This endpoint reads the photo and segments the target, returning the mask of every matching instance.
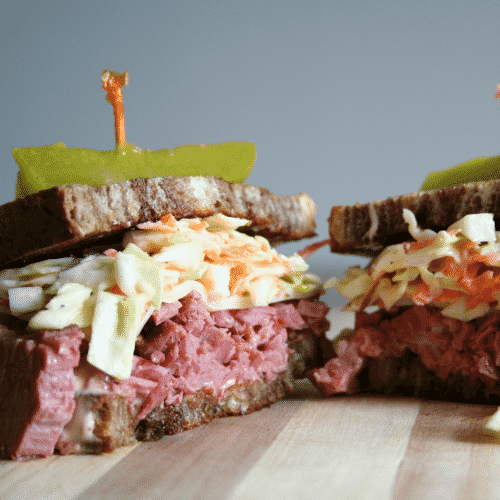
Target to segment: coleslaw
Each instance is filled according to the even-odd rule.
[[[475,214],[467,215],[448,228],[437,233],[419,228],[414,215],[411,211],[404,209],[404,217],[409,226],[409,230],[415,241],[392,245],[386,248],[364,269],[358,266],[349,269],[343,278],[329,280],[324,286],[336,286],[340,293],[350,300],[344,310],[361,311],[370,306],[376,306],[388,310],[404,305],[431,305],[441,308],[442,315],[466,321],[486,315],[492,311],[500,309],[500,233],[496,232],[492,214]]]
[[[148,319],[164,303],[174,302],[195,290],[201,295],[209,310],[238,309],[269,305],[274,302],[309,297],[319,292],[321,285],[320,277],[307,273],[308,265],[298,253],[289,257],[279,254],[262,236],[250,236],[239,231],[240,227],[248,225],[250,221],[218,214],[209,217],[177,220],[169,215],[156,222],[145,223],[126,233],[123,239],[124,250],[111,249],[82,258],[70,257],[46,260],[17,269],[8,269],[0,272],[0,310],[28,321],[28,327],[34,329],[61,329],[72,324],[81,328],[89,342],[88,362],[107,373],[121,380],[130,376],[135,342]]]

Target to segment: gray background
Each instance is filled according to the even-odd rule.
[[[499,154],[500,108],[494,98],[495,86],[500,79],[500,1],[245,1],[54,1],[18,1],[4,4],[0,24],[1,112],[0,157],[1,173],[0,204],[13,199],[17,167],[11,155],[12,147],[35,146],[64,141],[67,145],[103,149],[114,148],[113,114],[99,83],[102,70],[130,71],[131,83],[124,91],[127,140],[143,148],[157,149],[191,143],[217,143],[229,140],[250,140],[257,145],[257,162],[247,182],[267,187],[280,194],[307,191],[318,204],[318,239],[327,238],[327,218],[332,204],[350,204],[417,190],[428,171],[447,167],[477,156]],[[332,256],[325,247],[310,259],[312,269],[326,277],[361,259]],[[291,253],[304,245],[292,244],[280,248],[283,253]],[[330,293],[328,300],[337,304],[338,295]]]

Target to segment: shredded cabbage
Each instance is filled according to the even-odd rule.
[[[42,308],[45,304],[45,294],[41,286],[30,286],[28,287],[17,287],[9,288],[8,293],[9,303],[12,314],[16,316]]]
[[[421,230],[418,226],[415,215],[414,216],[413,212],[405,208],[403,210],[403,218],[408,225],[408,230],[411,236],[417,241],[431,239],[437,235],[434,231],[429,229],[425,230]]]
[[[492,213],[481,213],[479,214],[470,214],[465,216],[457,222],[451,225],[449,229],[453,230],[456,229],[460,229],[463,235],[472,241],[479,242],[495,242],[496,240],[495,225]]]

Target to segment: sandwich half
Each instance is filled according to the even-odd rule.
[[[167,177],[133,180],[106,186],[70,185],[51,188],[1,206],[0,249],[0,457],[20,460],[45,457],[55,453],[103,453],[140,440],[156,440],[226,415],[240,415],[268,406],[291,390],[293,381],[332,357],[325,336],[328,307],[318,299],[323,289],[317,277],[307,272],[307,265],[301,255],[283,256],[271,244],[315,236],[315,205],[308,195],[278,196],[261,187],[237,184],[210,177]]]
[[[499,404],[500,398],[500,239],[496,228],[500,227],[500,181],[487,181],[409,194],[369,203],[333,207],[329,220],[331,252],[371,257],[367,266],[350,268],[343,279],[332,281],[349,302],[344,308],[355,315],[355,327],[343,332],[334,340],[336,355],[321,368],[312,370],[308,375],[325,395],[344,393],[371,392],[439,399]]]

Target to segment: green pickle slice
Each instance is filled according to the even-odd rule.
[[[475,158],[466,162],[447,169],[430,172],[424,181],[420,189],[425,190],[437,189],[454,186],[467,183],[500,179],[500,156],[495,156],[491,157],[481,157]]]
[[[255,161],[256,149],[252,142],[232,141],[213,145],[185,145],[174,148],[155,151],[143,150],[131,144],[119,145],[116,149],[107,151],[79,148],[69,148],[62,142],[52,145],[37,147],[13,148],[13,156],[20,169],[17,180],[16,197],[22,197],[57,185],[76,184],[104,185],[142,177],[144,178],[170,176],[195,176],[199,175],[219,177],[232,182],[241,183],[249,176]]]

